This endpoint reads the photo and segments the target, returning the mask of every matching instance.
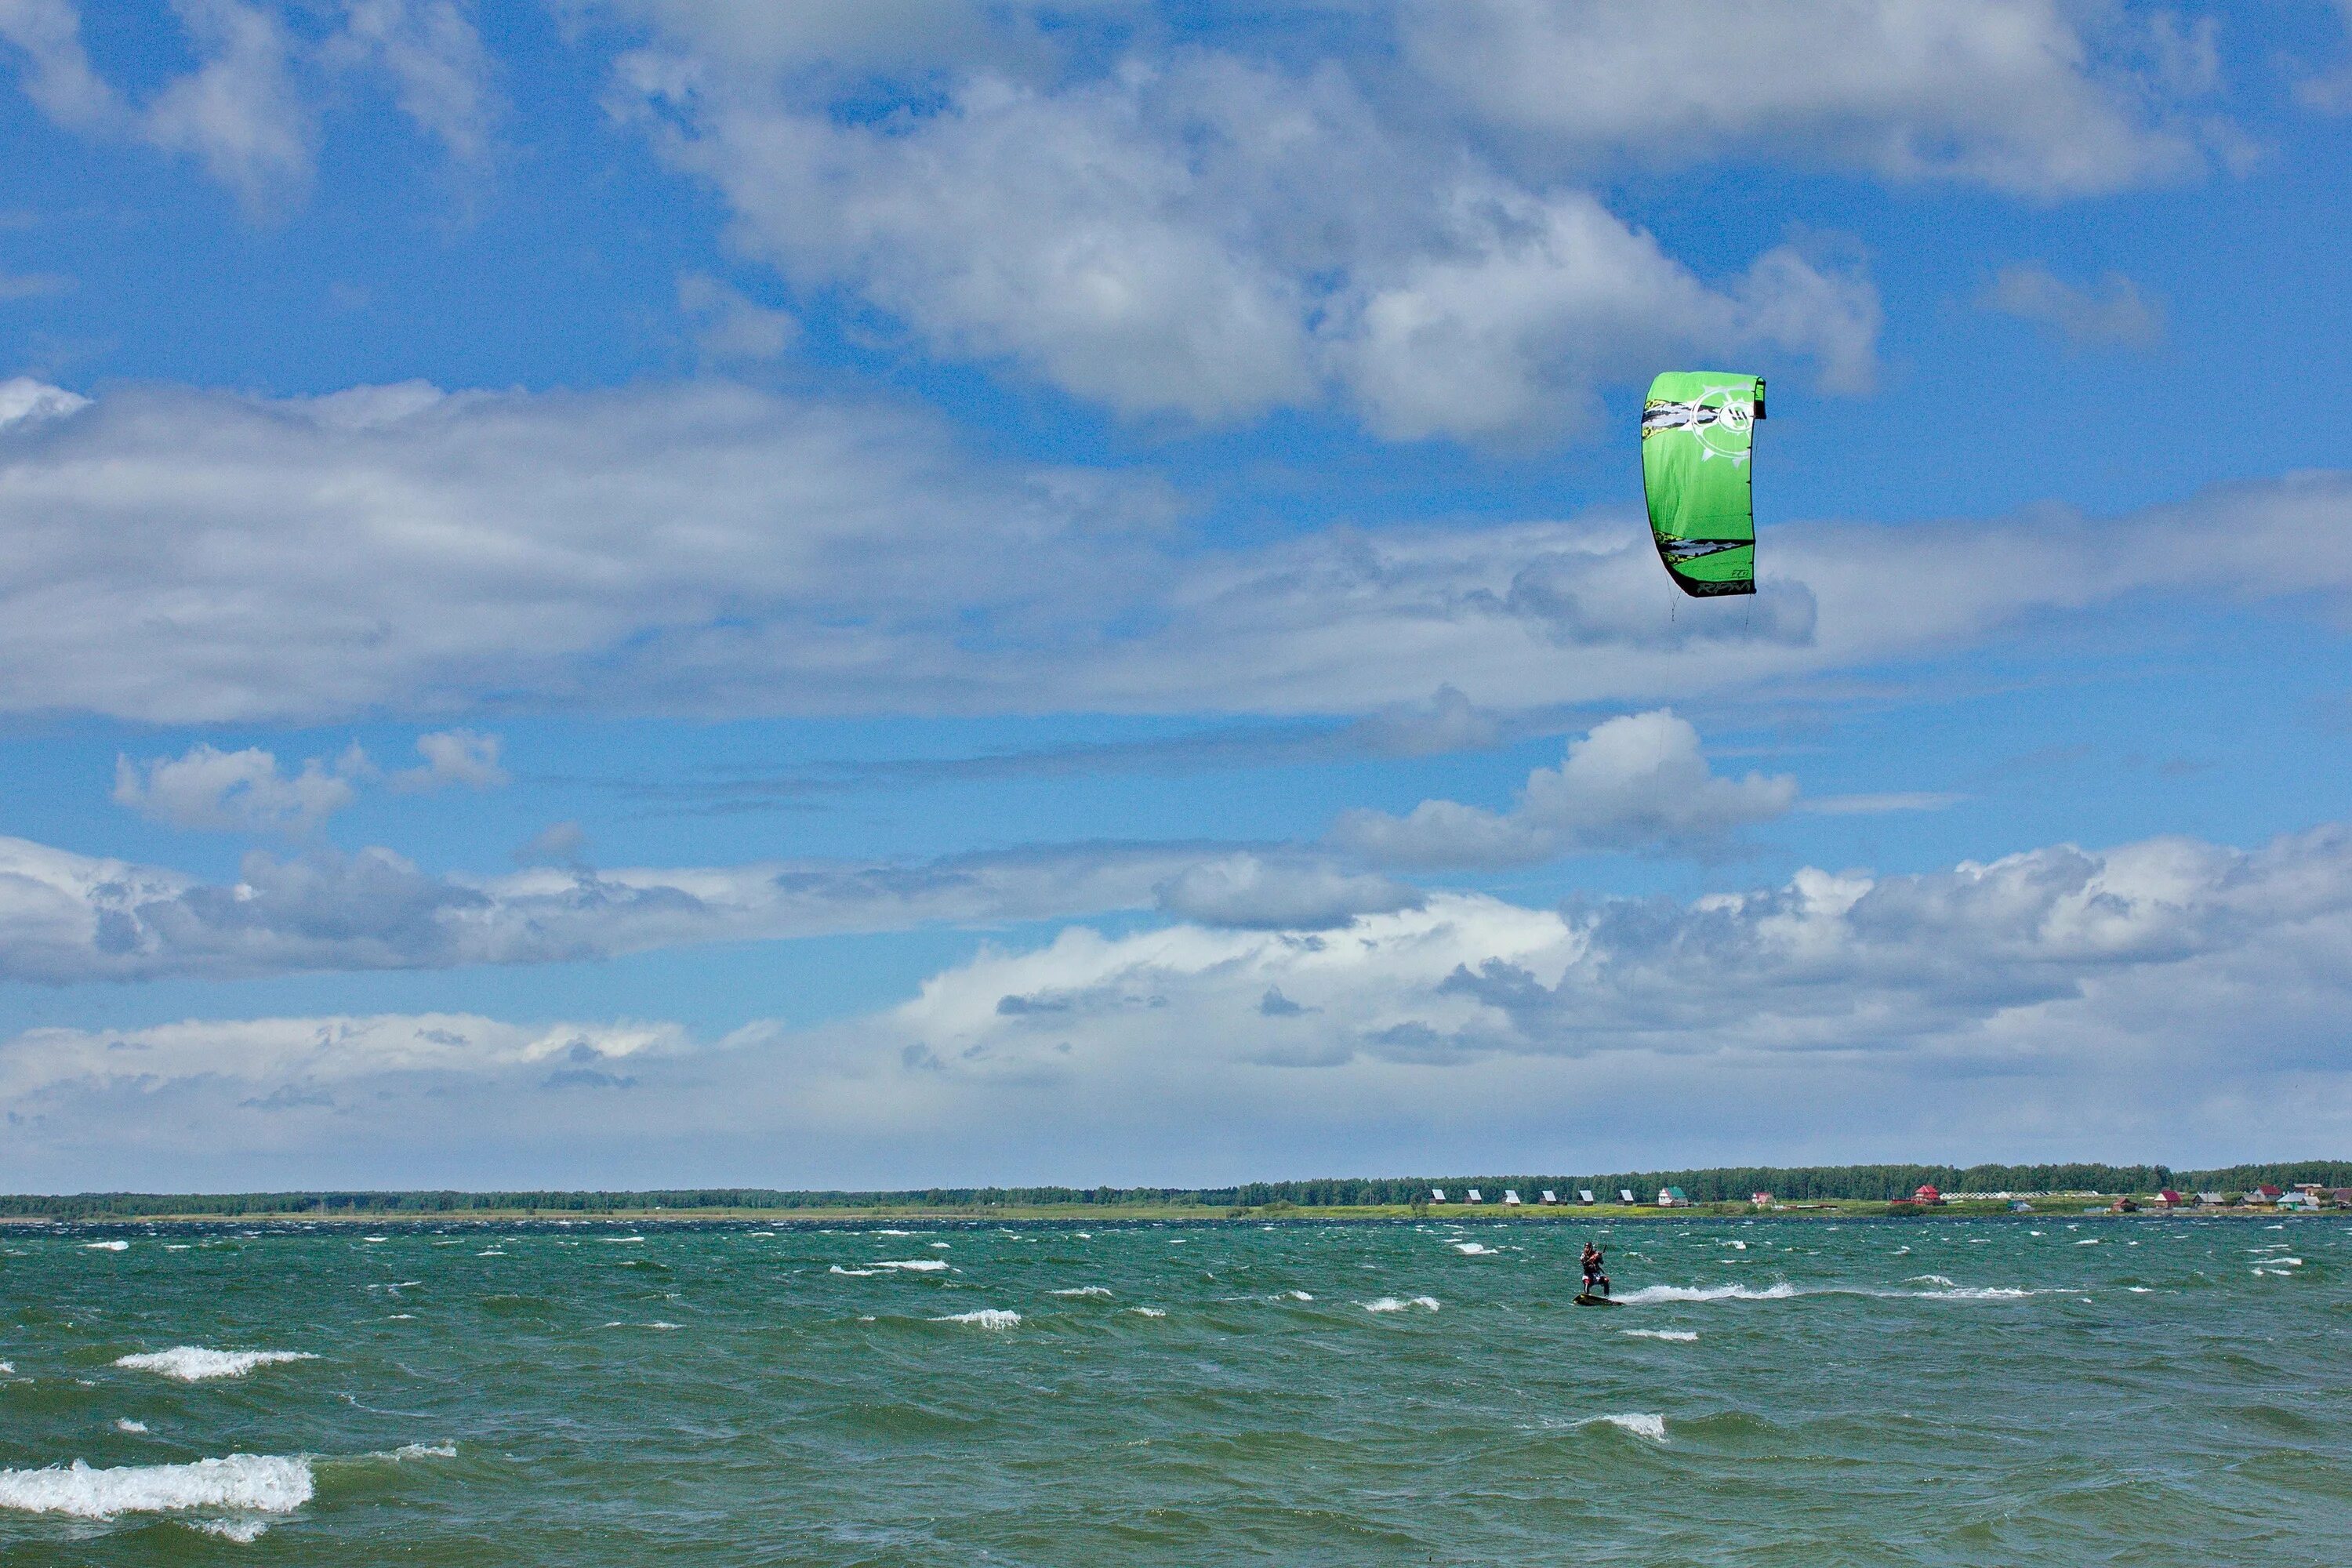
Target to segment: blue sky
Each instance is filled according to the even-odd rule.
[[[2342,6],[1832,0],[1710,18],[1612,2],[1166,5],[310,3],[0,1],[0,1181],[27,1187],[467,1183],[1194,1181],[1325,1173],[1922,1157],[2229,1159],[2328,1152],[2349,1135],[2352,501],[2336,390],[2352,382],[2342,234],[2352,218],[2352,15]],[[1678,602],[1643,533],[1634,422],[1650,374],[1700,364],[1765,374],[1756,600]]]

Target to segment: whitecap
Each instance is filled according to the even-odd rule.
[[[1943,1276],[1932,1274],[1907,1278],[1906,1283],[1932,1285],[1950,1289],[1957,1288],[1956,1281]]]
[[[130,1245],[127,1241],[116,1239],[95,1241],[83,1244],[84,1249],[120,1252],[128,1250]]]
[[[751,1238],[773,1238],[777,1233],[771,1231],[761,1231],[748,1234]]]
[[[157,1512],[203,1508],[227,1508],[268,1513],[289,1513],[310,1500],[315,1491],[310,1463],[301,1458],[235,1454],[223,1458],[205,1458],[184,1464],[136,1466],[94,1469],[84,1461],[34,1470],[0,1470],[0,1508],[100,1520],[127,1513]]]
[[[129,1354],[117,1359],[113,1364],[123,1368],[153,1372],[175,1380],[188,1383],[227,1377],[241,1377],[260,1366],[315,1359],[313,1352],[281,1351],[221,1351],[192,1346],[178,1346],[161,1352]]]
[[[133,1434],[146,1434],[150,1429],[144,1422],[127,1417],[119,1419],[113,1424],[119,1431]]]
[[[486,1258],[496,1258],[508,1256],[503,1250],[492,1249],[478,1252],[477,1256]]]
[[[2151,1288],[2135,1286],[2126,1288],[2128,1292],[2140,1294],[2152,1293]]]
[[[393,1314],[388,1317],[386,1321],[414,1321],[414,1314],[404,1313]]]
[[[946,1270],[950,1267],[945,1260],[927,1259],[876,1261],[871,1267],[877,1270],[899,1270],[919,1272],[935,1272]]]
[[[1311,1302],[1314,1299],[1312,1295],[1303,1290],[1295,1289],[1283,1292],[1283,1298],[1302,1302]]]
[[[1494,1255],[1496,1250],[1475,1241],[1454,1241],[1448,1244],[1454,1249],[1466,1256]]]
[[[1021,1314],[1014,1310],[991,1308],[975,1310],[968,1312],[933,1318],[931,1321],[961,1323],[992,1330],[1011,1329],[1022,1321]]]
[[[1580,1426],[1603,1424],[1610,1425],[1634,1436],[1663,1444],[1667,1441],[1665,1419],[1661,1414],[1629,1413],[1606,1415],[1578,1423]]]
[[[1724,1244],[1737,1250],[1747,1250],[1748,1243],[1744,1240],[1733,1239]],[[1908,1250],[1906,1247],[1904,1250]]]
[[[929,1243],[929,1247],[934,1249],[951,1249],[951,1244],[941,1241]]]
[[[1419,1306],[1433,1312],[1440,1310],[1440,1303],[1436,1299],[1427,1296],[1418,1296],[1403,1300],[1394,1297],[1382,1297],[1370,1302],[1360,1303],[1366,1310],[1375,1313],[1391,1313],[1402,1311],[1412,1306]]]
[[[1667,1285],[1650,1286],[1616,1299],[1622,1304],[1642,1305],[1670,1302],[1786,1300],[1798,1294],[1796,1288],[1785,1282],[1779,1282],[1760,1289],[1741,1284],[1704,1287],[1685,1287]]]
[[[1157,1319],[1166,1318],[1165,1310],[1146,1306],[1139,1306],[1129,1310],[1133,1313],[1149,1318]]]
[[[5,1361],[0,1361],[0,1375],[15,1375],[16,1370],[12,1363]]]
[[[846,1268],[837,1264],[829,1268],[830,1274],[850,1277],[867,1278],[874,1277],[877,1271],[870,1268]]]
[[[1108,1299],[1114,1294],[1108,1289],[1098,1286],[1090,1285],[1082,1287],[1054,1289],[1048,1292],[1053,1296],[1069,1298],[1095,1298]]]
[[[608,1244],[622,1244],[643,1243],[646,1238],[641,1235],[632,1235],[624,1237],[598,1238]]]
[[[369,1457],[399,1461],[425,1458],[455,1458],[458,1450],[454,1441],[444,1440],[436,1443],[410,1442],[390,1451],[380,1451]]]
[[[2086,1247],[2099,1245],[2099,1240],[2095,1238],[2087,1238],[2073,1243],[2078,1247]]]
[[[1620,1330],[1622,1334],[1631,1337],[1637,1337],[1680,1342],[1696,1342],[1699,1337],[1696,1331],[1640,1328]]]
[[[165,1244],[163,1250],[189,1250],[193,1248],[190,1244]]]
[[[885,1228],[877,1230],[871,1233],[877,1236],[898,1237],[908,1237],[918,1234],[908,1230]]]
[[[388,1237],[384,1236],[366,1236],[362,1238],[364,1242],[373,1243],[382,1243],[387,1241]]]

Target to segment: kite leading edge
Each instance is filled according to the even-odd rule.
[[[1753,423],[1765,417],[1765,383],[1758,376],[1706,372],[1671,372],[1658,374],[1648,391],[1642,424],[1642,454],[1648,515],[1661,559],[1675,584],[1693,597],[1755,594],[1754,531],[1750,464]]]

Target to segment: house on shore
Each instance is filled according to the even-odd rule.
[[[1923,1184],[1915,1191],[1912,1201],[1923,1206],[1940,1206],[1945,1200],[1938,1188],[1931,1184]]]
[[[1690,1206],[1691,1201],[1680,1187],[1670,1185],[1660,1188],[1655,1204],[1660,1207]]]

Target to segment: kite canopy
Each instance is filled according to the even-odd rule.
[[[1659,374],[1650,387],[1643,416],[1642,444],[1644,488],[1650,522],[1663,563],[1677,585],[1693,597],[1755,593],[1754,533],[1749,460],[1753,422],[1765,417],[1764,382],[1757,376],[1709,372],[1677,372]]]

